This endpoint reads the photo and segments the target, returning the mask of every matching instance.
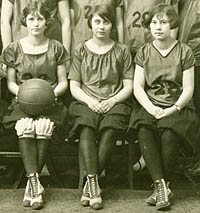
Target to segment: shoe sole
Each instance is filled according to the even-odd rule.
[[[156,206],[156,201],[152,201],[152,202],[149,200],[150,201],[146,200],[146,203],[152,206]],[[172,191],[169,195],[168,199],[171,200],[174,194],[173,193]]]
[[[156,206],[157,211],[158,210],[162,210],[167,208],[172,204],[169,202],[165,203],[164,205],[160,206]]]

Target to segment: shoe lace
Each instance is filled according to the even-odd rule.
[[[160,202],[164,200],[165,200],[165,191],[164,186],[162,182],[158,182],[160,183],[157,183],[157,201]]]
[[[89,176],[90,191],[92,197],[95,198],[93,197],[98,197],[98,186],[97,179],[96,175],[93,175]]]
[[[38,195],[38,181],[36,176],[34,174],[33,176],[29,176],[30,183],[31,187],[31,191],[34,198],[35,197]]]

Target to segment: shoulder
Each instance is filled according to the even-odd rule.
[[[153,46],[152,47],[152,42],[147,42],[149,43],[146,43],[143,45],[138,49],[137,54],[139,53],[142,54],[140,53],[146,54],[151,50]]]
[[[11,52],[16,53],[20,51],[20,41],[15,41],[11,43],[5,48],[4,52],[9,52],[7,51]]]
[[[76,46],[74,53],[75,56],[83,57],[87,51],[89,54],[89,50],[88,52],[85,44],[86,42],[85,41],[81,43]]]
[[[130,49],[126,44],[118,42],[115,42],[114,46],[115,44],[115,48],[113,48],[117,51],[126,52],[130,52]]]
[[[193,53],[192,49],[186,44],[181,42],[179,42],[179,46],[183,54],[184,53]]]
[[[49,39],[49,43],[51,46],[58,47],[56,46],[61,47],[64,45],[62,43],[54,39]]]

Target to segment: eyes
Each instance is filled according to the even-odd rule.
[[[157,21],[153,20],[152,19],[151,24],[155,24],[154,25],[158,23],[162,25],[170,23],[166,20],[161,20]]]
[[[28,17],[27,20],[31,22],[34,22],[36,20],[39,22],[41,22],[45,20],[43,17],[37,16],[39,17],[35,17],[31,16],[33,17]]]
[[[99,24],[103,23],[103,25],[109,25],[112,23],[108,20],[106,20],[94,19],[93,22],[97,25],[101,25]]]

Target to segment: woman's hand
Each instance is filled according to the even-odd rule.
[[[99,101],[95,100],[90,100],[88,103],[88,107],[93,111],[99,114],[104,113],[104,111],[102,105]]]
[[[114,98],[110,98],[110,99],[102,101],[101,104],[103,111],[103,113],[105,113],[109,111],[117,102],[118,101]]]
[[[165,110],[160,107],[156,106],[152,105],[154,106],[152,106],[147,109],[148,113],[149,113],[155,117],[157,119],[159,119],[163,116],[165,116]]]
[[[176,107],[174,106],[164,109],[164,114],[163,114],[159,117],[158,118],[158,119],[162,119],[160,118],[166,117],[172,114],[177,111]]]

